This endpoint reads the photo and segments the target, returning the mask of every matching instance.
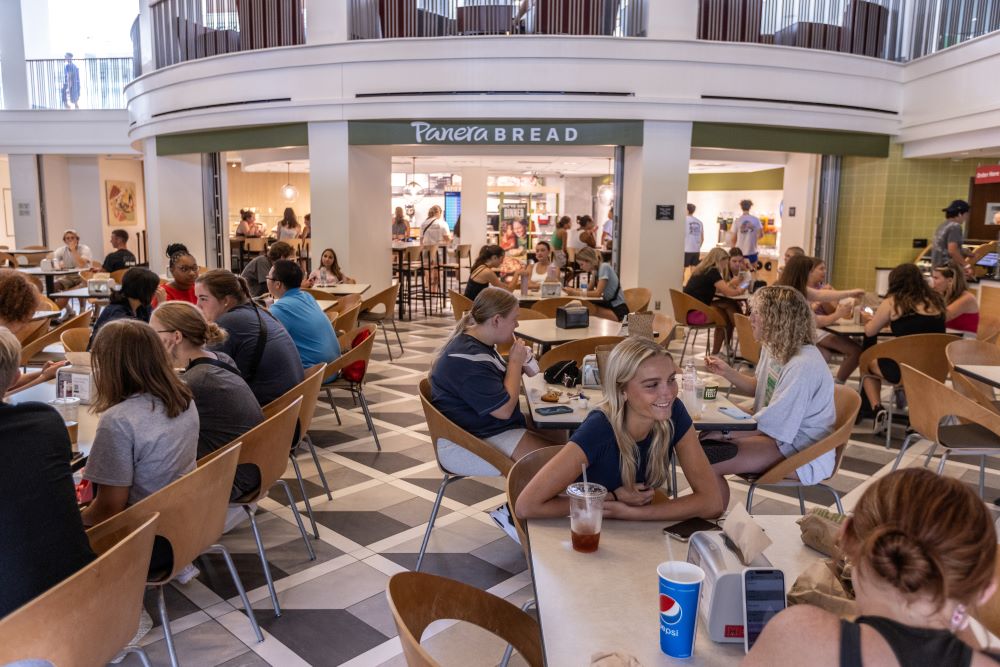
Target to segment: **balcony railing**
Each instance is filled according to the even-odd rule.
[[[66,62],[60,59],[26,60],[30,108],[37,109],[79,108],[84,109],[126,109],[125,87],[134,77],[133,58],[127,57],[111,58],[82,58],[71,61],[77,68],[78,76],[75,84],[71,75],[67,84]]]
[[[917,2],[902,0],[700,0],[698,38],[708,40],[763,43],[845,52],[897,61],[907,61],[1000,29],[1000,3],[995,0],[921,0]]]
[[[628,37],[645,37],[646,26],[643,0],[535,0],[523,3],[518,0],[350,0],[350,39],[366,39],[479,35],[534,34],[588,35]]]
[[[154,56],[156,68],[160,68],[180,62],[226,53],[305,43],[304,0],[162,0],[152,6]]]

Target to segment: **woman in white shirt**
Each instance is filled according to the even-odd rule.
[[[311,272],[308,278],[309,287],[326,287],[333,286],[344,283],[354,284],[356,281],[352,278],[344,274],[339,264],[335,251],[331,248],[328,248],[323,251],[320,261],[320,267]]]
[[[446,223],[442,217],[442,210],[440,206],[432,205],[428,212],[428,217],[421,226],[420,237],[421,246],[434,246],[449,242],[451,237],[450,231]]]
[[[283,213],[283,218],[278,223],[275,229],[277,240],[282,241],[293,239],[301,238],[303,227],[298,221],[294,210],[287,206]]]
[[[529,276],[530,289],[538,289],[541,283],[547,280],[550,267],[553,267],[551,246],[548,241],[540,240],[535,243],[535,253],[536,259],[535,263],[531,265]]]

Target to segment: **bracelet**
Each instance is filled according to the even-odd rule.
[[[613,500],[616,501],[618,501],[618,499],[615,492],[613,491],[609,491],[610,495],[611,495]]]

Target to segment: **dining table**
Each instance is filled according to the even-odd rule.
[[[1000,366],[994,365],[958,364],[953,367],[955,371],[975,380],[982,382],[996,388],[1000,388]]]
[[[74,452],[78,451],[83,455],[88,455],[96,433],[99,416],[90,412],[90,406],[80,404],[77,411],[77,439],[74,445]],[[48,403],[56,398],[56,380],[40,383],[28,388],[9,395],[3,400],[10,404],[16,404],[30,402]]]
[[[58,277],[69,275],[78,274],[82,270],[78,268],[68,269],[54,269],[44,270],[39,266],[33,266],[29,267],[17,267],[17,271],[26,275],[37,276],[42,278],[44,282],[46,294],[51,296],[55,290],[54,280]]]
[[[63,312],[60,310],[38,310],[40,311],[35,311],[31,319],[33,321],[44,319],[51,319],[59,316]]]
[[[342,283],[337,285],[322,287],[313,287],[312,289],[325,292],[331,295],[337,296],[358,295],[362,295],[371,288],[371,284],[363,283]]]
[[[567,342],[601,336],[619,336],[623,325],[617,321],[591,316],[587,327],[571,328],[564,328],[556,326],[556,318],[550,318],[520,321],[514,333],[516,337],[538,344],[542,347],[543,352],[552,346]]]
[[[542,297],[539,288],[534,290],[528,290],[525,294],[518,290],[514,290],[513,294],[517,297],[520,304],[528,306],[544,299],[567,297],[582,301],[599,301],[603,298],[599,296],[580,296],[567,294],[565,290],[561,290],[559,295]]]

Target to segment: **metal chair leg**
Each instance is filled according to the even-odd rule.
[[[399,346],[401,355],[405,353],[404,349],[402,345],[400,336],[397,328],[395,322],[395,317],[392,317],[390,320]]]
[[[891,447],[891,439],[894,411],[895,395],[888,402],[887,415],[885,448],[888,449]]]
[[[340,416],[339,411],[334,401],[332,393],[332,387],[325,387],[324,390],[326,392],[327,400],[329,404],[334,411],[338,422],[338,425],[342,425],[342,421]]]
[[[949,452],[946,450],[942,456],[937,471],[937,473],[939,476],[943,474],[944,467],[948,458]]]
[[[801,485],[796,487],[800,510],[800,514],[805,515],[806,511],[804,498],[803,493],[803,489]]]
[[[133,653],[139,656],[139,658],[142,663],[143,667],[152,667],[151,663],[148,656],[143,647],[135,645],[129,645],[124,650],[125,653]]]
[[[819,484],[819,486],[827,490],[833,495],[835,503],[838,513],[844,514],[843,508],[839,494],[836,489],[828,485],[824,484]]]
[[[376,428],[371,417],[367,401],[363,393],[362,387],[359,384],[357,392],[368,427],[373,436],[378,451],[381,451],[381,447]]]
[[[289,457],[292,463],[300,490],[311,525],[314,536],[318,539],[319,537],[317,524],[316,524],[311,506],[305,486],[303,477],[293,449]],[[293,505],[293,511],[295,509]]]
[[[308,536],[306,532],[295,502],[288,485],[286,481],[282,479],[278,479],[276,483],[283,487],[290,504],[291,509],[295,518],[303,540],[307,548],[309,555],[309,560],[311,561],[316,559],[314,551]]]
[[[677,469],[676,455],[672,455],[670,459],[671,490],[671,495],[675,500],[678,496]]]
[[[901,446],[901,448],[893,464],[891,471],[895,471],[898,467],[902,459],[905,452],[911,444],[911,440],[915,438],[919,439],[920,435],[916,433],[913,433],[906,436]]]
[[[751,482],[747,496],[746,505],[746,509],[749,515],[751,511],[754,493],[757,487],[756,483]]]
[[[979,495],[981,500],[984,499],[985,489],[985,463],[986,457],[981,455],[980,460],[979,490]]]
[[[232,578],[234,584],[240,596],[243,605],[258,641],[263,642],[264,638],[258,624],[240,577],[236,569],[228,549],[222,544],[214,544],[206,551],[221,553]]]
[[[382,329],[385,343],[387,347],[387,351],[390,359],[390,362],[393,361],[393,358],[389,341],[386,329],[383,325]]]
[[[254,512],[249,505],[243,505],[244,510],[246,511],[249,517],[258,552],[264,572],[266,582],[272,602],[273,609],[276,617],[280,617],[281,611],[268,561],[267,562],[266,554],[256,521]]]
[[[414,571],[419,573],[432,530],[436,519],[444,494],[449,483],[463,478],[462,476],[452,475],[446,473],[443,478],[432,509],[419,552],[417,562]]]
[[[925,460],[924,467],[927,468],[931,460],[933,455],[936,451],[938,444],[934,442],[929,450]]]
[[[170,620],[167,611],[164,594],[164,586],[157,586],[158,592],[157,603],[165,641],[170,661],[171,667],[178,667],[179,664],[170,627]]]
[[[678,365],[682,367],[684,360],[689,339],[691,335],[692,331],[691,327],[686,327],[685,337],[682,348],[682,353]]]
[[[328,500],[332,500],[332,493],[320,462],[316,448],[311,439],[306,435],[302,441],[305,441],[316,466],[318,473],[324,489],[328,497]]]

